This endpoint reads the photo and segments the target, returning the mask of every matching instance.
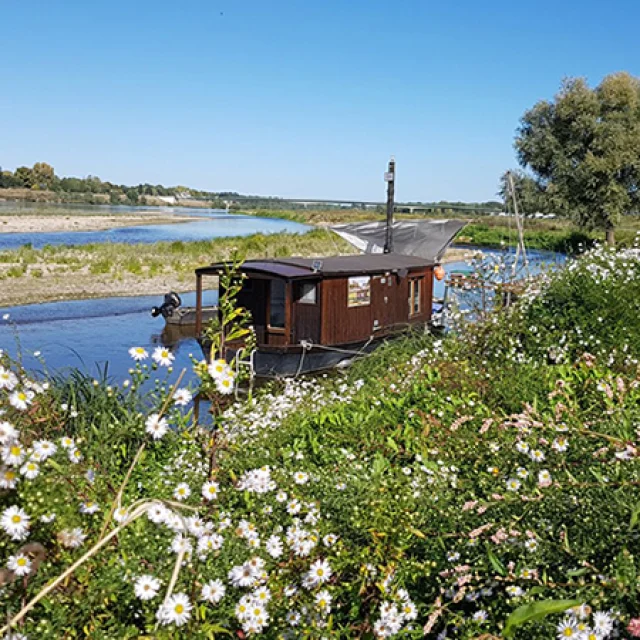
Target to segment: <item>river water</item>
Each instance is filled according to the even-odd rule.
[[[252,235],[256,233],[303,232],[309,229],[307,225],[280,219],[228,214],[224,210],[208,209],[197,209],[182,207],[162,207],[153,209],[153,213],[162,213],[201,218],[201,220],[169,224],[149,225],[115,228],[108,231],[36,233],[0,233],[0,250],[15,249],[27,244],[35,248],[41,248],[46,245],[82,245],[107,242],[135,244],[142,243],[153,243],[161,241],[195,241],[223,237]],[[18,210],[22,213],[36,215],[43,211],[79,211],[95,214],[122,215],[150,211],[149,207],[114,206],[100,205],[65,205],[28,203],[22,204],[0,202],[0,213]]]

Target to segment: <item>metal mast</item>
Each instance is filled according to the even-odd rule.
[[[524,234],[523,221],[519,211],[515,187],[512,174],[509,170],[507,173],[508,187],[510,193],[513,201],[515,221],[518,233],[518,242],[513,267],[513,276],[516,272],[520,256],[522,256],[523,262],[526,268],[528,265],[528,261],[526,253],[526,249],[524,239]]]
[[[385,180],[387,183],[387,207],[386,212],[387,216],[386,223],[386,236],[384,248],[384,253],[389,253],[393,252],[393,217],[394,205],[395,183],[395,158],[392,156],[389,162],[388,168],[388,172],[385,173]]]

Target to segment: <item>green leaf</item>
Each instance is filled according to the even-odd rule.
[[[487,550],[487,555],[492,566],[497,573],[503,576],[505,576],[507,572],[503,564],[495,555],[491,550]]]
[[[549,615],[557,613],[562,613],[571,608],[581,604],[580,600],[543,600],[523,605],[512,612],[507,619],[503,633],[505,638],[513,637],[516,628],[526,623],[540,620]]]

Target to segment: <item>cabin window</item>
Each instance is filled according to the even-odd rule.
[[[411,316],[419,314],[421,311],[421,293],[422,279],[409,279],[409,315]]]
[[[270,300],[269,323],[270,327],[277,328],[285,328],[285,311],[286,289],[286,281],[273,279],[270,284]]]
[[[300,283],[298,286],[297,302],[304,304],[317,304],[317,285],[312,283]]]

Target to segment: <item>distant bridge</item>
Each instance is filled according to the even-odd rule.
[[[364,209],[370,209],[379,207],[386,208],[386,203],[380,202],[345,200],[311,199],[265,198],[246,196],[236,196],[232,199],[225,199],[232,203],[240,204],[247,201],[259,201],[272,202],[273,204],[282,203],[294,204],[308,208],[316,206],[328,206],[348,208],[357,207]],[[499,210],[487,208],[474,207],[470,205],[438,204],[440,203],[426,204],[404,204],[397,201],[394,208],[396,212],[403,213],[427,213],[445,210],[461,211],[487,213],[495,213]]]

